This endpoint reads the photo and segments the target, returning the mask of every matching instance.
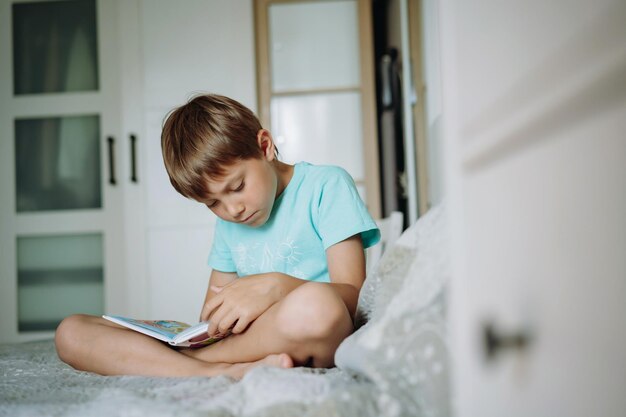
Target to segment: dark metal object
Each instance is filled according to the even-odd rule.
[[[489,361],[493,360],[499,353],[505,350],[510,351],[523,351],[528,347],[532,339],[530,332],[525,330],[509,334],[502,334],[496,331],[492,323],[488,323],[483,326],[483,340],[486,359]]]
[[[110,136],[107,138],[108,144],[109,167],[109,184],[114,185],[116,184],[114,162],[114,141],[115,143],[114,137]]]
[[[136,135],[132,134],[129,135],[131,147],[131,182],[136,183],[138,183],[138,180],[136,170],[136,143],[137,139]]]

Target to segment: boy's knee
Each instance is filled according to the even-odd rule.
[[[55,344],[58,355],[61,360],[69,364],[73,356],[72,351],[76,346],[77,335],[79,335],[83,327],[89,321],[89,316],[83,315],[72,315],[62,320],[62,321],[57,328],[55,334]]]
[[[352,332],[352,320],[342,299],[330,285],[319,283],[307,283],[292,291],[285,299],[278,316],[280,328],[284,330],[289,338],[298,340],[323,339],[343,339]]]

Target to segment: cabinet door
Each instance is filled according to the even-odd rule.
[[[122,210],[120,185],[119,88],[119,71],[117,67],[117,3],[109,1],[72,1],[16,2],[4,0],[0,4],[0,159],[0,220],[1,224],[0,283],[0,340],[17,341],[50,336],[62,318],[73,313],[101,314],[107,309],[118,311],[125,305],[123,295]]]
[[[456,401],[459,416],[623,416],[626,408],[626,356],[623,349],[626,344],[626,260],[626,137],[626,4],[621,1],[551,1],[503,2],[483,0],[471,2],[455,1],[446,4],[442,10],[444,113],[448,144],[451,200],[456,228],[456,271],[451,300]]]

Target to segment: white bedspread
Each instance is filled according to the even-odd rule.
[[[0,346],[0,416],[239,416],[372,416],[450,416],[448,353],[445,332],[445,285],[449,278],[448,245],[444,211],[439,208],[431,211],[406,232],[384,256],[364,285],[359,302],[358,324],[366,323],[340,346],[336,356],[337,368],[322,370],[304,368],[282,369],[263,367],[254,369],[238,382],[226,377],[191,378],[105,377],[85,372],[78,372],[58,360],[52,341]]]

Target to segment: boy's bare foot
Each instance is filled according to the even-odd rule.
[[[260,365],[265,365],[278,367],[283,368],[292,368],[294,365],[292,358],[286,353],[279,354],[272,354],[261,360],[253,363]]]
[[[286,353],[279,354],[271,354],[260,360],[253,362],[230,364],[219,364],[225,367],[216,371],[215,366],[216,364],[211,364],[211,376],[218,375],[226,375],[236,379],[240,379],[249,371],[255,367],[263,365],[284,368],[292,368],[294,365],[292,358]]]

